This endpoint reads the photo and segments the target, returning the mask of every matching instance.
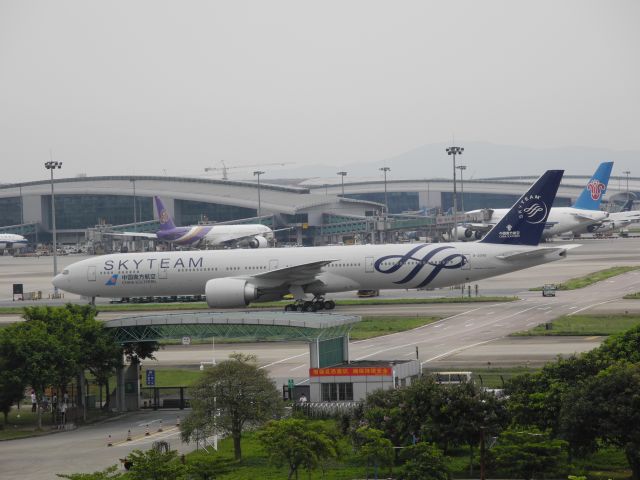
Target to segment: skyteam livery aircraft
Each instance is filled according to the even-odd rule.
[[[366,289],[404,289],[427,287],[443,287],[487,278],[561,259],[572,246],[537,247],[563,174],[563,170],[550,170],[539,178],[483,240],[474,243],[400,244],[312,247],[288,249],[271,248],[254,250],[237,250],[115,254],[89,259],[73,264],[53,279],[53,284],[63,290],[89,297],[121,297],[205,294],[208,305],[213,308],[244,307],[250,302],[270,301],[291,293],[297,301],[285,310],[302,310],[333,309],[336,303],[323,297],[327,293]]]
[[[200,246],[209,245],[214,246],[218,245],[231,244],[256,248],[263,248],[268,246],[268,238],[273,237],[273,231],[267,226],[260,224],[228,225],[204,225],[176,227],[172,219],[160,198],[154,197],[160,223],[160,230],[156,233],[131,232],[113,233],[104,233],[113,236],[136,237],[161,240],[184,246]]]
[[[543,235],[544,239],[570,231],[580,231],[591,225],[595,225],[604,221],[609,214],[600,210],[601,201],[606,191],[612,168],[614,162],[602,162],[572,207],[553,207],[545,224]],[[480,238],[503,218],[509,209],[486,209],[466,212],[469,214],[482,215],[486,218],[484,223],[470,223],[458,228],[458,238],[464,240],[474,240]]]

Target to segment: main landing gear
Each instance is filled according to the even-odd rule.
[[[294,311],[307,312],[315,312],[319,310],[333,310],[335,307],[335,302],[332,300],[326,300],[322,297],[315,297],[312,301],[298,300],[294,303],[285,305],[284,311],[289,311],[296,312]]]

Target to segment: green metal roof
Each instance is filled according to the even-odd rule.
[[[193,338],[230,338],[245,341],[301,341],[310,342],[335,338],[347,335],[353,325],[362,319],[356,316],[322,313],[270,312],[250,311],[252,312],[203,312],[158,314],[128,317],[106,321],[104,327],[113,329],[116,340],[122,344],[155,341],[167,339],[180,339],[185,336]]]

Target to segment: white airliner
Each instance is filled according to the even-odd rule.
[[[579,227],[573,230],[571,232],[577,235],[584,233],[604,233],[611,232],[628,227],[630,224],[640,222],[640,210],[631,210],[634,201],[630,199],[623,207],[622,211],[616,212],[610,212],[608,217],[603,221],[590,225]]]
[[[247,246],[251,248],[263,248],[268,246],[268,239],[273,238],[273,230],[267,226],[260,224],[205,225],[198,225],[177,227],[159,197],[154,197],[161,229],[156,233],[134,232],[125,232],[119,233],[105,232],[104,235],[127,237],[135,237],[151,239],[157,239],[178,245],[195,247],[204,246],[232,245]]]
[[[26,247],[28,242],[26,238],[20,235],[16,234],[4,233],[0,233],[0,251],[9,250],[14,250],[21,249]]]
[[[572,246],[537,247],[562,176],[563,170],[550,170],[545,173],[482,240],[474,243],[400,244],[314,247],[291,249],[272,248],[253,250],[239,250],[114,254],[88,259],[71,265],[52,280],[55,286],[66,291],[89,297],[119,297],[205,294],[209,307],[216,308],[245,306],[250,302],[275,300],[291,293],[297,301],[285,308],[302,310],[333,309],[336,303],[323,297],[327,293],[369,289],[401,289],[448,286],[487,278],[561,259]]]
[[[590,226],[599,224],[606,220],[609,214],[600,210],[601,201],[606,191],[611,171],[613,166],[613,162],[602,162],[572,207],[553,207],[546,222],[542,238],[546,239],[567,232],[585,231]],[[471,241],[480,238],[504,217],[509,209],[486,209],[466,212],[466,214],[484,217],[482,223],[470,223],[460,226],[457,233],[459,239]]]

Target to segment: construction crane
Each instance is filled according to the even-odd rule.
[[[283,166],[292,164],[294,162],[274,163],[261,164],[247,165],[243,165],[227,167],[224,161],[220,160],[222,167],[208,167],[204,168],[204,172],[218,171],[222,171],[222,180],[228,180],[228,170],[233,169],[241,169],[258,167],[269,166]]]

